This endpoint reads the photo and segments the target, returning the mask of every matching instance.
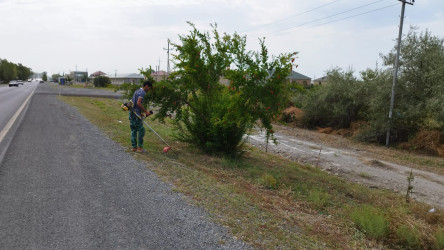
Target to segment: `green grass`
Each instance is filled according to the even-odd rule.
[[[407,248],[410,249],[421,249],[420,246],[420,238],[421,236],[417,228],[413,227],[409,225],[402,225],[396,230],[396,234],[399,240],[399,242],[402,246]]]
[[[355,208],[353,212],[351,213],[351,217],[356,226],[367,235],[372,238],[377,239],[381,239],[387,235],[388,231],[388,223],[383,214],[378,209],[373,207],[369,205],[362,205],[364,206],[359,206]]]
[[[383,190],[376,190],[348,182],[307,165],[302,165],[247,145],[243,156],[238,158],[211,156],[205,155],[197,148],[175,140],[171,135],[173,129],[169,123],[162,124],[147,118],[148,123],[166,140],[179,155],[178,159],[172,152],[162,154],[162,149],[165,145],[152,133],[147,133],[145,137],[148,154],[130,153],[130,134],[128,113],[121,110],[119,101],[108,99],[69,97],[59,97],[67,103],[73,105],[88,119],[102,130],[112,139],[119,143],[132,155],[142,161],[146,161],[149,168],[165,181],[173,184],[175,190],[186,195],[190,203],[203,207],[208,213],[212,220],[229,228],[234,236],[245,241],[254,247],[266,249],[285,248],[295,249],[304,248],[371,248],[375,238],[387,248],[396,248],[403,247],[402,234],[397,233],[400,221],[411,221],[418,230],[420,237],[419,246],[424,247],[437,244],[442,237],[442,231],[439,226],[444,223],[444,213],[439,210],[432,215],[427,212],[430,206],[413,201],[406,205],[403,196]],[[367,215],[374,215],[385,218],[374,225],[366,221]],[[366,237],[356,237],[358,231],[363,233]],[[384,228],[384,219],[387,224],[387,231],[380,230]],[[364,206],[368,211],[359,213]],[[355,217],[351,215],[351,211],[356,211]]]
[[[435,234],[436,241],[435,245],[437,249],[444,249],[444,228],[440,228],[440,230],[439,228]]]

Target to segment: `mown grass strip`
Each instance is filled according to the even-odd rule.
[[[171,134],[172,128],[168,123],[162,124],[147,119],[150,125],[164,138],[168,141],[179,155],[177,159],[170,153],[166,154],[161,152],[164,145],[155,135],[149,133],[145,136],[148,154],[130,153],[141,160],[151,162],[147,166],[157,173],[162,179],[173,184],[175,189],[189,197],[189,201],[206,209],[213,220],[229,228],[235,237],[243,239],[254,247],[263,248],[359,248],[383,246],[433,248],[442,244],[442,226],[444,222],[443,212],[428,213],[429,206],[415,202],[405,204],[403,196],[386,191],[370,189],[359,185],[347,182],[311,166],[302,165],[275,155],[269,154],[247,145],[243,157],[236,159],[205,155],[196,148],[174,140]],[[130,132],[127,112],[121,111],[119,101],[107,99],[71,97],[59,97],[64,101],[76,107],[83,115],[126,149],[130,149]],[[374,214],[378,215],[378,223],[374,225],[368,222]],[[359,214],[361,207],[368,209]]]

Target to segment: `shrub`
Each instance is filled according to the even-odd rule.
[[[440,228],[441,229],[438,229],[435,235],[436,243],[436,248],[439,249],[444,249],[444,229]]]
[[[324,208],[327,204],[329,200],[329,194],[323,191],[319,190],[310,190],[308,194],[308,199],[314,206],[317,210]]]
[[[381,239],[387,234],[388,230],[388,223],[385,218],[384,215],[375,208],[368,205],[362,205],[355,209],[350,215],[352,220],[358,228],[362,231],[368,236],[374,239]]]
[[[325,127],[348,128],[352,122],[360,120],[362,111],[365,107],[365,98],[361,96],[362,83],[356,80],[352,71],[343,72],[339,69],[332,69],[328,74],[328,84],[324,86],[317,88],[317,90],[309,92],[308,99],[304,105],[303,109],[305,113],[305,124],[309,127]]]
[[[267,173],[261,176],[263,177],[260,178],[260,182],[265,188],[270,189],[276,190],[278,186],[278,185],[277,181],[275,177]]]
[[[396,234],[399,240],[399,243],[404,246],[410,249],[419,249],[420,244],[421,240],[421,236],[417,229],[411,226],[407,225],[400,225],[396,231]]]
[[[225,34],[221,37],[214,24],[211,38],[209,32],[200,32],[191,23],[192,31],[187,36],[180,36],[181,44],[172,44],[177,53],[174,57],[177,70],[166,80],[158,83],[151,94],[152,100],[159,110],[155,117],[161,121],[171,113],[175,113],[173,120],[176,130],[176,136],[183,141],[196,145],[207,153],[223,153],[229,155],[236,155],[243,143],[244,134],[255,125],[265,129],[267,140],[273,139],[272,119],[278,116],[286,101],[285,79],[290,73],[294,54],[284,54],[270,59],[264,40],[260,40],[260,51],[255,52],[246,50],[246,37],[242,37],[236,34],[232,36]],[[219,82],[222,77],[226,78],[230,84],[224,86]]]
[[[110,78],[105,76],[97,76],[99,77],[95,77],[93,83],[95,87],[106,87],[111,84]]]

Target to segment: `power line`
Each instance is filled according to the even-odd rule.
[[[375,4],[379,2],[386,1],[384,0],[379,0],[377,1],[376,1],[366,4],[350,9],[336,13],[332,15],[314,20],[303,23],[292,27],[280,29],[275,31],[271,32],[272,34],[276,34],[281,32],[287,30],[313,23],[323,20],[328,19],[332,17],[347,13],[355,10],[369,6]]]
[[[280,33],[281,34],[283,34],[296,31],[313,28],[328,24],[344,20],[367,14],[370,13],[378,11],[398,5],[397,3],[395,4],[393,4],[379,8],[364,12],[354,15],[348,16],[343,18],[337,19],[319,24],[313,26],[301,28],[299,29],[293,29],[297,27],[299,26],[297,26],[288,30]]]
[[[252,28],[240,31],[240,33],[242,33],[253,30],[263,27],[269,26],[274,24],[279,23],[292,18],[297,17],[302,15],[313,11],[327,6],[335,3],[341,0],[335,0],[335,1],[325,4],[322,5],[314,8],[297,14],[281,19],[274,21],[270,23],[257,26],[253,27]]]

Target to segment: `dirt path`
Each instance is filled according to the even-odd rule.
[[[317,132],[294,128],[279,126],[274,126],[277,132],[275,134],[278,140],[278,145],[268,144],[268,151],[279,154],[290,159],[306,164],[317,165],[324,170],[348,180],[375,188],[383,188],[406,194],[407,184],[407,178],[412,168],[412,164],[400,164],[390,160],[383,156],[379,157],[377,152],[369,152],[362,146],[355,146],[353,142],[344,138],[337,136],[321,134]],[[412,184],[414,188],[412,198],[422,201],[437,207],[444,208],[444,175],[430,171],[413,168],[414,180]],[[265,149],[265,135],[262,131],[257,134],[250,136],[249,141],[252,144],[261,148]]]

